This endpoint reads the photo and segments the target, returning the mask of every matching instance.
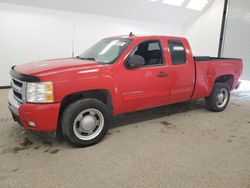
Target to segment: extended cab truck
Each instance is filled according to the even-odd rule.
[[[163,36],[131,36],[114,37],[104,39],[76,58],[57,59],[30,63],[12,67],[10,71],[12,88],[9,94],[9,107],[14,119],[27,129],[36,131],[59,132],[72,144],[80,147],[93,145],[101,140],[107,132],[109,127],[111,116],[190,100],[202,98],[206,98],[207,108],[218,113],[225,109],[230,99],[230,91],[237,87],[242,70],[242,59],[232,59],[205,57],[193,57],[188,41],[184,38]]]

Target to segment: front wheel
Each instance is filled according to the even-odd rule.
[[[110,122],[110,118],[111,116],[109,111],[106,105],[99,101],[95,99],[82,99],[71,104],[64,110],[62,118],[62,122],[61,126],[63,135],[67,141],[74,145],[78,147],[84,147],[93,145],[101,141],[101,140],[106,134],[108,130]]]
[[[214,84],[214,87],[209,97],[206,98],[206,100],[207,108],[212,111],[216,112],[220,112],[224,110],[227,106],[230,99],[230,93],[228,84],[219,82]]]

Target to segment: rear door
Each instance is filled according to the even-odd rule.
[[[185,46],[189,46],[187,42],[188,41],[174,40],[168,40],[167,43],[169,49],[169,53],[171,64],[171,84],[170,97],[169,99],[171,103],[176,102],[180,102],[188,100],[191,98],[193,92],[195,80],[195,71],[194,62],[192,58],[191,50],[190,49],[186,49]]]
[[[139,68],[130,69],[125,67],[126,59],[123,63],[123,69],[121,73],[117,76],[118,80],[118,85],[120,93],[121,98],[120,99],[121,108],[121,112],[135,111],[138,110],[155,107],[164,104],[165,98],[169,97],[170,91],[170,81],[168,76],[169,66],[166,65],[163,49],[162,41],[157,39],[141,41],[131,52],[128,56],[137,55],[142,56],[145,60],[145,65]]]

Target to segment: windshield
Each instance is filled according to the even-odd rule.
[[[104,39],[99,42],[93,46],[89,49],[79,56],[77,58],[84,60],[91,60],[107,64],[110,64],[114,62],[128,46],[131,40],[127,39],[121,39],[107,38],[109,39]]]

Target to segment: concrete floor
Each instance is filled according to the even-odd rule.
[[[7,107],[7,90],[0,90],[0,187],[92,187],[151,187],[193,187],[215,187],[250,188],[250,100],[249,93],[234,93],[227,110],[221,113],[208,112],[204,107],[204,101],[198,101],[164,107],[116,117],[112,128],[102,142],[97,145],[86,148],[74,148],[64,142],[50,138],[45,139],[24,130],[13,121]]]

